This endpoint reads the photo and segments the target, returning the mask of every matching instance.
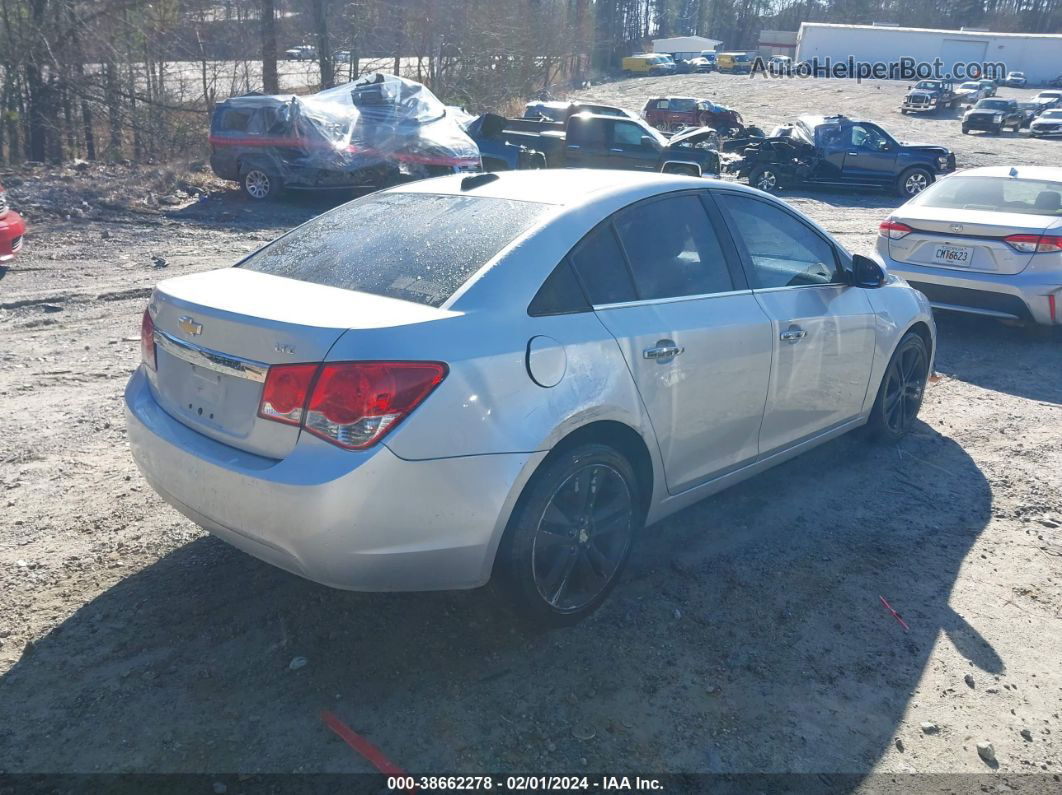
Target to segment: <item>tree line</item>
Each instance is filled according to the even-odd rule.
[[[761,29],[796,30],[803,21],[862,23],[887,21],[922,27],[979,27],[1002,31],[1055,32],[1062,30],[1062,0],[802,0],[0,0],[0,164],[33,161],[59,163],[73,159],[140,161],[190,155],[204,151],[206,121],[216,101],[250,91],[298,93],[330,86],[372,69],[402,73],[427,83],[443,100],[477,110],[500,108],[554,86],[574,84],[616,71],[621,56],[642,50],[651,37],[697,34],[724,41],[726,49],[754,49]],[[283,52],[296,45],[310,45],[317,51],[312,61],[290,61]]]

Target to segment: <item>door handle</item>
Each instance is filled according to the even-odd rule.
[[[620,148],[610,148],[609,151],[615,153],[623,153],[624,150]]]
[[[645,349],[642,354],[645,359],[656,360],[672,358],[684,352],[684,347],[676,345],[672,342],[667,342],[661,341],[656,347]]]
[[[573,144],[569,144],[568,143],[567,148],[571,150],[575,150],[582,149],[580,145]]]
[[[861,153],[857,152],[847,152],[847,155],[852,157],[857,156]]]
[[[807,336],[807,331],[795,325],[791,325],[787,330],[781,332],[779,336],[780,340],[792,343],[794,343]]]

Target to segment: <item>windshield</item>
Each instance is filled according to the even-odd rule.
[[[1009,104],[1007,100],[997,99],[986,99],[979,101],[975,107],[978,109],[997,110],[1006,110]]]
[[[960,85],[960,89],[967,90],[977,90],[981,87],[979,83],[973,82],[968,82]]]
[[[677,112],[691,112],[697,109],[697,105],[696,100],[692,99],[675,99],[671,101],[671,110]]]
[[[911,200],[910,204],[926,207],[950,209],[961,209],[1062,217],[1062,182],[1019,179],[1007,177],[967,176],[953,176],[939,181]]]
[[[922,81],[916,84],[917,89],[931,90],[935,90],[941,88],[941,83],[934,81]]]
[[[292,231],[240,263],[238,267],[292,279],[390,297],[438,307],[448,300],[475,272],[532,225],[551,207],[545,204],[479,197],[398,192],[372,195],[334,209]]]
[[[1052,110],[1048,111],[1041,115],[1040,119],[1062,119],[1062,110]]]

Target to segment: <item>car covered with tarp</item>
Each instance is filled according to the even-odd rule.
[[[424,85],[398,76],[373,73],[355,81],[306,96],[267,96],[255,94],[231,98],[217,105],[212,116],[210,136],[212,170],[221,178],[237,181],[251,199],[266,199],[285,189],[375,189],[407,180],[480,169],[480,150],[441,101]]]

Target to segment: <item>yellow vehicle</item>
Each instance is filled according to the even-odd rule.
[[[745,74],[750,73],[752,64],[752,58],[747,52],[729,52],[718,54],[716,59],[717,69],[720,73],[741,74]]]
[[[624,57],[622,63],[623,73],[628,76],[644,76],[649,75],[653,76],[673,73],[677,70],[675,63],[667,56],[662,54],[648,53]]]

